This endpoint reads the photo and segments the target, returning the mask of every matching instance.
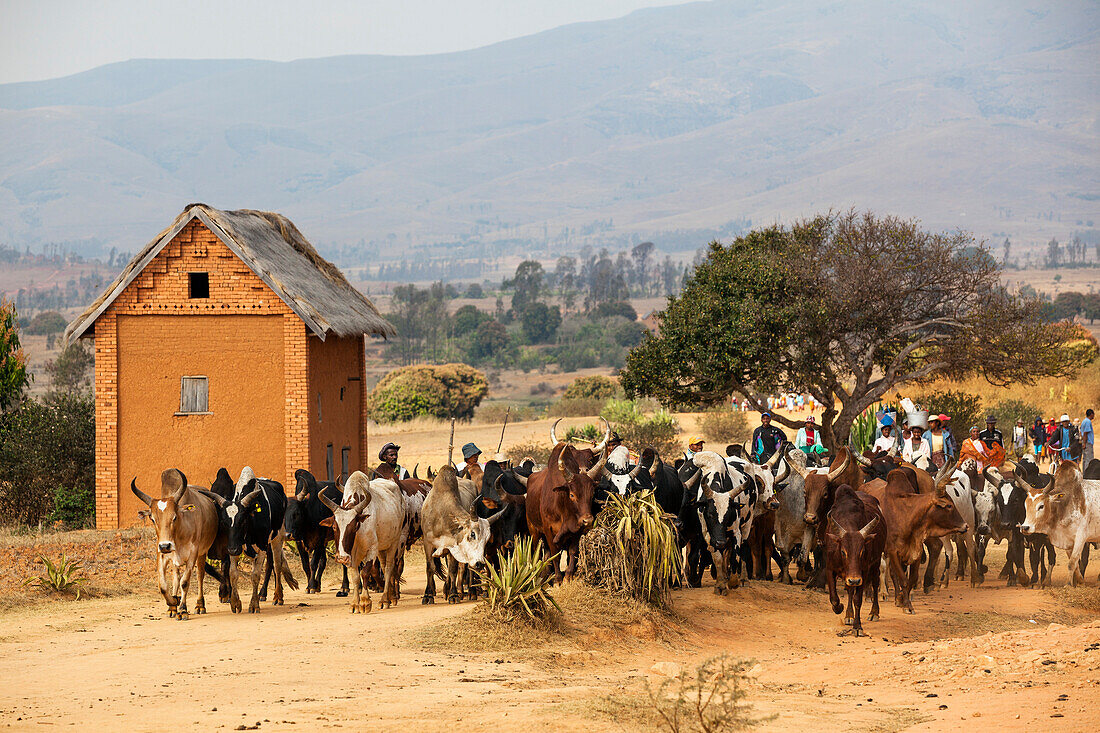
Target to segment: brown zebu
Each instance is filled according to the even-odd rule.
[[[142,513],[153,521],[156,530],[158,552],[157,561],[159,588],[168,606],[169,616],[182,620],[188,619],[187,601],[192,573],[198,571],[198,599],[195,605],[195,614],[206,613],[203,589],[207,553],[218,534],[219,522],[217,509],[213,501],[200,492],[200,488],[188,485],[185,475],[177,469],[168,469],[162,472],[161,500],[155,500],[136,487],[136,477],[132,480],[131,491],[150,508]]]
[[[845,625],[851,625],[855,636],[862,636],[861,607],[865,595],[870,592],[872,603],[870,621],[879,618],[879,604],[880,566],[886,543],[887,529],[877,499],[863,491],[857,492],[845,483],[836,489],[832,508],[827,516],[824,541],[826,568],[826,584],[834,613],[839,614],[843,608],[837,590],[837,580],[842,578],[848,597]]]
[[[555,579],[559,582],[572,577],[576,567],[580,536],[592,526],[594,521],[593,502],[597,483],[603,472],[606,456],[601,456],[591,468],[583,469],[577,460],[579,451],[564,443],[558,443],[551,452],[546,469],[532,474],[527,480],[526,518],[530,535],[534,541],[543,540],[551,557],[563,549],[567,554],[567,567],[563,574],[559,563],[555,564]]]

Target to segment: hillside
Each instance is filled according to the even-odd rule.
[[[129,61],[57,80],[0,86],[0,239],[20,246],[65,241],[90,255],[116,246],[130,252],[162,228],[186,203],[202,200],[218,206],[278,209],[292,218],[324,251],[346,264],[374,257],[479,256],[524,250],[541,254],[647,236],[667,250],[695,248],[705,237],[835,207],[859,205],[922,218],[931,227],[963,227],[996,241],[1008,235],[1022,247],[1089,228],[1100,220],[1100,146],[1097,133],[1100,7],[1084,0],[1062,3],[925,0],[911,3],[729,0],[643,10],[617,20],[572,25],[466,52],[420,57],[355,56],[296,61]]]

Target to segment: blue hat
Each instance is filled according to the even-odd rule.
[[[881,425],[884,426],[892,426],[894,423],[894,419],[888,415],[887,415],[882,418]]]
[[[771,412],[767,410],[765,410],[761,412],[761,417],[766,416],[772,417],[773,416]]]
[[[462,445],[462,453],[464,460],[469,460],[471,457],[479,455],[482,451],[472,442]]]

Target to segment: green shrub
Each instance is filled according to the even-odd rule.
[[[601,399],[585,398],[567,399],[563,397],[548,407],[548,416],[553,418],[562,417],[585,417],[599,414],[604,405],[606,400]]]
[[[960,391],[939,391],[923,395],[914,400],[919,405],[937,414],[945,414],[951,417],[949,426],[959,442],[966,437],[968,429],[972,425],[984,426],[984,417],[981,400],[979,396]],[[899,421],[905,419],[905,415],[899,412]]]
[[[699,425],[700,431],[707,440],[716,444],[742,443],[752,435],[750,430],[746,414],[726,407],[710,409],[701,418]]]
[[[529,457],[535,461],[538,465],[546,465],[553,447],[548,440],[529,440],[509,445],[504,451],[510,460],[517,463]]]
[[[1032,425],[1036,417],[1042,415],[1042,410],[1036,406],[1023,400],[1011,398],[998,402],[988,413],[994,415],[997,419],[998,426],[1006,436],[1006,445],[1011,439],[1010,435],[1012,427],[1018,419],[1022,419],[1028,428]]]
[[[649,331],[645,326],[637,322],[628,322],[620,325],[614,329],[614,340],[621,346],[627,348],[631,348],[639,344]]]
[[[52,509],[47,519],[52,523],[60,522],[68,527],[78,529],[94,526],[95,512],[95,496],[94,489],[88,485],[74,489],[59,485],[54,489]]]
[[[485,572],[479,572],[486,594],[486,602],[491,612],[502,620],[509,621],[519,619],[535,625],[545,623],[551,614],[551,608],[561,612],[561,608],[549,593],[552,576],[550,570],[559,557],[543,558],[540,545],[527,536],[518,539],[512,553],[501,560],[499,572],[492,564],[487,564]]]
[[[61,333],[67,327],[67,322],[63,316],[57,311],[42,311],[35,315],[27,325],[25,330],[28,335],[45,335]]]
[[[594,424],[587,424],[579,426],[575,426],[568,428],[563,438],[567,442],[571,442],[577,440],[595,443],[600,441],[604,434],[601,427]]]
[[[619,395],[620,391],[617,382],[609,377],[601,375],[593,375],[575,379],[569,386],[563,395],[563,399],[591,398],[605,401]]]
[[[82,594],[88,579],[82,574],[82,563],[77,560],[69,560],[65,554],[61,558],[56,564],[44,556],[40,556],[39,561],[44,564],[45,574],[29,578],[25,581],[25,585],[36,587],[42,590],[65,594],[73,593],[78,600]]]
[[[625,301],[607,301],[599,304],[590,312],[590,316],[594,318],[601,318],[622,317],[629,321],[633,321],[637,320],[637,312],[629,302]]]
[[[640,408],[636,401],[611,399],[607,402],[600,414],[606,419],[619,434],[625,444],[637,451],[650,446],[664,455],[680,448],[676,439],[679,430],[679,425],[671,414],[666,411],[658,409],[653,415],[647,416]]]
[[[59,394],[44,401],[28,400],[10,412],[0,412],[0,515],[4,520],[33,525],[49,517],[57,499],[61,494],[61,512],[72,517],[94,515],[95,459],[95,434],[94,401],[88,396]]]
[[[595,347],[582,344],[566,344],[554,350],[554,357],[561,370],[566,372],[597,367],[600,363],[600,357]]]
[[[483,373],[465,364],[446,364],[442,365],[421,365],[406,367],[389,372],[376,386],[368,398],[368,408],[373,419],[379,422],[403,422],[422,416],[430,416],[444,419],[453,417],[463,419],[472,418],[476,408],[488,392],[488,383]]]

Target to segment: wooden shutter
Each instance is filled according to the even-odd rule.
[[[186,376],[181,378],[181,390],[180,413],[184,414],[209,412],[208,399],[208,378],[204,376]]]
[[[350,451],[351,451],[350,447],[343,447],[341,453],[341,461],[342,471],[341,475],[346,476],[350,475],[349,469]]]

